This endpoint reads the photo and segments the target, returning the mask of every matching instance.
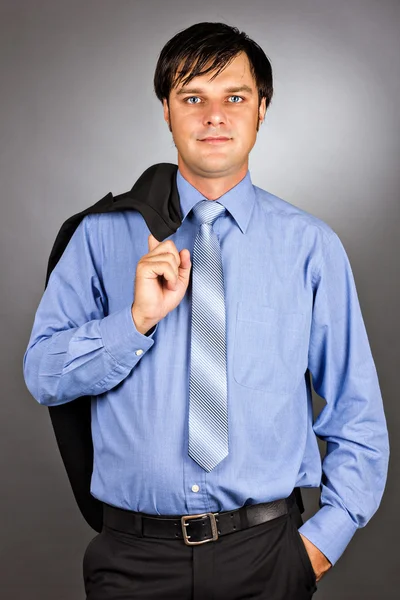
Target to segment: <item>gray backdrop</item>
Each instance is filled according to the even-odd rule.
[[[398,495],[399,413],[396,379],[399,367],[398,270],[399,246],[399,109],[400,3],[395,0],[251,0],[219,0],[120,1],[0,0],[1,127],[1,359],[0,450],[1,470],[0,593],[3,599],[79,600],[84,598],[80,563],[87,544],[94,534],[79,515],[58,451],[46,408],[38,405],[23,385],[22,360],[44,284],[47,259],[58,228],[67,217],[112,191],[115,195],[127,190],[148,165],[163,161],[176,162],[176,152],[151,85],[159,50],[175,32],[201,20],[222,21],[244,30],[263,47],[273,64],[275,95],[249,162],[254,183],[324,219],[339,235],[349,255],[380,380],[391,437],[391,462],[388,482],[380,509],[365,528],[358,531],[338,563],[319,584],[318,600],[391,599],[397,597],[399,541]],[[317,510],[318,490],[307,490],[304,496],[307,505],[306,518]]]

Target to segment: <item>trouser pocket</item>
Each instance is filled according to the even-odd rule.
[[[94,536],[87,546],[84,554],[82,563],[83,577],[86,593],[88,593],[88,587],[90,579],[91,566],[93,561],[93,557],[95,557],[96,553],[96,548],[101,538],[102,534],[101,532]]]
[[[313,568],[311,561],[306,548],[297,527],[295,521],[291,515],[290,521],[292,530],[295,550],[297,552],[298,558],[301,564],[306,578],[308,583],[313,591],[316,591],[317,587],[316,580],[316,575]]]

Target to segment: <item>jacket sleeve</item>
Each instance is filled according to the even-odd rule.
[[[300,532],[322,551],[332,564],[337,561],[357,529],[366,525],[379,506],[386,482],[389,454],[389,441],[379,383],[358,299],[354,280],[348,258],[341,242],[335,232],[331,236],[324,249],[314,284],[314,301],[309,350],[309,366],[315,391],[327,402],[313,424],[314,433],[326,443],[326,453],[322,463],[322,479],[319,511],[299,528]]]
[[[23,360],[23,368],[26,385],[33,396],[39,403],[47,406],[62,404],[85,395],[97,395],[109,390],[125,379],[154,343],[153,336],[158,328],[158,324],[150,334],[143,335],[136,328],[132,317],[130,305],[117,312],[107,315],[107,298],[102,285],[98,261],[100,254],[99,242],[91,226],[97,215],[89,215],[83,219],[71,238],[61,258],[52,272],[36,313],[30,339]]]

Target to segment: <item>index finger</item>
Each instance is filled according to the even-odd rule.
[[[181,262],[179,252],[176,247],[176,246],[172,240],[167,240],[160,242],[151,234],[148,239],[150,251],[149,253],[156,254],[167,252],[172,253],[174,256],[178,266],[179,266]]]

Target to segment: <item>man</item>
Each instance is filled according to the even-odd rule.
[[[133,598],[228,599],[256,598],[274,600],[311,598],[321,577],[336,563],[357,529],[367,523],[379,506],[385,485],[389,452],[386,424],[377,376],[348,259],[339,238],[326,223],[252,184],[247,162],[273,94],[271,64],[261,48],[238,29],[219,23],[199,23],[177,34],[162,49],[153,81],[178,153],[177,185],[183,219],[178,231],[160,243],[151,233],[140,213],[131,211],[85,216],[52,273],[38,309],[24,361],[24,373],[28,388],[41,405],[53,406],[91,395],[94,461],[90,493],[104,504],[104,527],[86,549],[83,568],[86,593],[90,600]],[[321,486],[320,510],[303,524],[294,499],[293,488]],[[311,377],[315,389],[327,402],[313,423]],[[322,466],[316,436],[328,442]]]

